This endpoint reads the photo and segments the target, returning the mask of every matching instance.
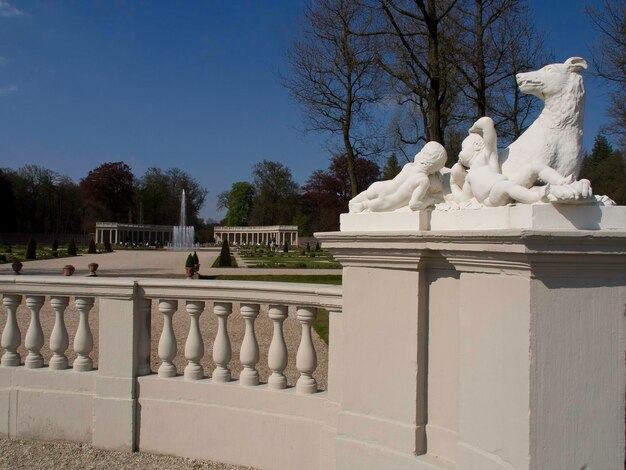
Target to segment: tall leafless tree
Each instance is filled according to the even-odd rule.
[[[460,0],[453,14],[455,40],[447,51],[452,55],[448,58],[457,70],[458,88],[463,96],[465,104],[465,118],[470,121],[488,115],[494,117],[499,135],[499,140],[503,143],[520,135],[528,124],[529,118],[534,117],[537,100],[531,100],[519,92],[515,79],[516,74],[542,65],[547,58],[543,51],[543,37],[537,31],[532,21],[532,15],[525,0]]]
[[[446,38],[445,34],[447,18],[459,0],[378,0],[368,2],[369,8],[380,21],[369,31],[370,35],[377,38],[378,64],[390,78],[401,105],[408,105],[421,115],[421,128],[411,139],[402,134],[402,126],[396,126],[395,131],[403,143],[416,143],[421,140],[428,141],[434,140],[443,144],[445,140],[445,129],[448,123],[449,114],[446,109],[450,107],[452,91],[450,87],[450,68],[444,57]]]
[[[601,7],[587,7],[587,12],[594,28],[598,33],[598,38],[592,48],[592,59],[596,75],[605,80],[612,86],[611,103],[608,111],[613,123],[606,128],[608,132],[617,137],[621,146],[626,148],[626,3],[618,1],[604,0]]]
[[[347,154],[352,196],[356,196],[362,188],[358,187],[355,164],[357,156],[369,154],[373,148],[374,137],[371,132],[371,106],[379,100],[375,59],[371,38],[359,33],[369,28],[368,17],[354,0],[314,0],[305,12],[306,26],[303,37],[295,42],[288,52],[291,74],[283,80],[292,97],[303,107],[308,130],[333,133],[341,137],[341,153]]]

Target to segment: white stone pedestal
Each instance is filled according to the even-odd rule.
[[[341,232],[399,231],[482,230],[525,229],[540,230],[622,230],[626,228],[626,206],[572,205],[535,204],[531,205],[522,204],[500,207],[446,211],[430,211],[346,214],[340,216]]]
[[[342,352],[339,380],[340,398],[336,445],[336,468],[377,469],[381,468],[416,469],[450,468],[483,470],[510,469],[541,469],[622,468],[624,460],[624,419],[626,327],[626,230],[623,207],[554,207],[546,205],[489,209],[451,213],[446,223],[457,230],[419,231],[422,214],[366,214],[342,217],[342,232],[315,234],[343,265],[343,322],[340,336],[330,338],[332,346]],[[469,212],[484,223],[481,230],[458,230]],[[398,221],[397,226],[371,227],[365,218],[371,223]],[[593,220],[580,216],[574,209],[600,214]],[[603,230],[579,230],[574,227],[598,227]],[[444,221],[430,218],[432,226]]]

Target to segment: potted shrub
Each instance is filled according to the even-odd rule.
[[[72,265],[68,265],[70,264],[63,266],[63,274],[66,276],[72,276],[75,271],[75,267]]]
[[[12,268],[15,273],[16,274],[20,274],[21,268],[22,270],[23,265],[20,261],[16,261],[11,264]]]
[[[186,278],[188,278],[189,279],[193,277],[195,270],[194,260],[192,254],[190,253],[187,258],[185,264],[185,268]]]

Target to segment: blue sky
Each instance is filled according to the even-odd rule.
[[[251,166],[262,159],[277,160],[290,167],[296,180],[302,184],[314,170],[327,167],[328,159],[324,136],[303,133],[299,112],[280,83],[280,73],[286,74],[285,48],[299,31],[303,2],[295,0],[216,1],[0,0],[0,167],[18,168],[26,164],[38,164],[78,180],[103,162],[125,161],[139,177],[150,167],[178,167],[192,174],[210,192],[201,216],[219,218],[214,198],[236,181],[249,180]],[[588,47],[594,36],[584,12],[583,0],[532,1],[538,26],[547,32],[547,47],[559,61],[575,55],[588,56]],[[601,125],[605,123],[605,89],[587,73],[587,108],[585,122],[585,146],[589,148]]]

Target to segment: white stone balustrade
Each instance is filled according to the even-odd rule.
[[[259,375],[256,366],[259,360],[259,348],[255,333],[255,321],[259,313],[260,307],[258,304],[241,304],[240,311],[245,321],[245,332],[240,352],[240,361],[243,366],[243,370],[241,371],[239,381],[241,385],[248,386],[254,386],[259,384]]]
[[[159,376],[167,378],[176,376],[176,368],[172,361],[176,357],[177,347],[172,321],[172,317],[178,308],[178,300],[160,300],[158,306],[159,310],[163,315],[164,319],[163,328],[158,347],[158,353],[162,363],[158,370]]]
[[[287,365],[288,361],[288,353],[283,334],[283,323],[288,315],[288,307],[284,305],[270,305],[268,314],[273,323],[273,335],[268,354],[268,366],[272,372],[268,380],[268,386],[272,389],[283,389],[287,387],[287,382],[283,372]]]
[[[215,340],[213,346],[213,361],[217,364],[213,372],[212,379],[217,382],[229,382],[231,379],[231,374],[227,364],[231,361],[232,350],[227,327],[227,318],[232,312],[232,303],[220,302],[215,302],[213,310],[218,319],[218,328]]]
[[[313,393],[317,391],[317,383],[312,375],[317,367],[317,355],[313,343],[311,333],[311,326],[317,315],[317,309],[309,307],[297,307],[297,318],[301,324],[302,330],[301,340],[296,357],[296,366],[301,375],[296,384],[296,389],[298,393]]]
[[[3,299],[3,303],[7,311],[7,320],[2,335],[0,344],[5,351],[0,361],[0,364],[5,367],[12,367],[19,366],[21,361],[17,349],[21,342],[21,335],[16,317],[16,312],[22,297],[19,295],[4,295]]]
[[[64,319],[64,314],[69,302],[69,296],[52,296],[50,302],[55,314],[55,323],[50,338],[50,349],[53,353],[49,363],[50,369],[57,370],[63,370],[68,368],[68,360],[65,353],[69,345],[69,338]]]
[[[190,380],[199,380],[204,376],[203,368],[200,362],[204,354],[204,346],[199,324],[199,318],[203,311],[206,303],[202,301],[187,301],[186,306],[186,310],[190,317],[190,327],[188,337],[185,346],[185,357],[189,361],[184,371],[184,378]]]
[[[26,368],[39,368],[43,367],[44,361],[43,357],[40,351],[45,342],[40,320],[40,311],[45,301],[45,296],[26,295],[26,304],[31,314],[31,318],[25,339],[25,346],[28,352],[25,362]]]
[[[93,337],[88,320],[88,315],[94,304],[95,299],[92,297],[75,297],[75,304],[80,316],[78,328],[74,339],[73,348],[78,355],[73,364],[74,370],[80,372],[90,371],[93,367],[93,361],[89,355],[93,348]]]

